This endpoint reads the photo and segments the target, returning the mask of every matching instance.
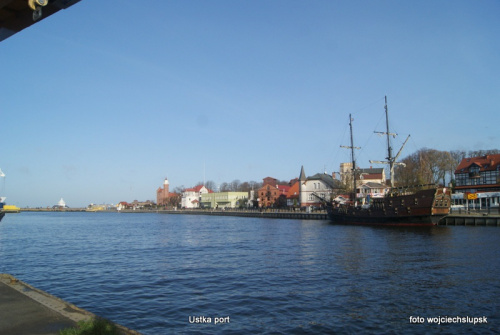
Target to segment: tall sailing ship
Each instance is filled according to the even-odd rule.
[[[396,156],[393,156],[389,137],[397,135],[389,132],[389,123],[387,103],[387,96],[385,99],[386,132],[380,133],[387,136],[388,157],[386,161],[370,161],[370,163],[379,163],[388,164],[390,169],[390,189],[382,198],[369,198],[369,203],[362,205],[357,202],[356,189],[356,165],[354,153],[352,126],[352,118],[349,114],[350,137],[351,145],[347,147],[351,149],[353,180],[353,192],[351,201],[344,203],[333,202],[328,204],[327,209],[329,217],[334,223],[368,225],[425,226],[436,225],[440,219],[449,214],[451,205],[451,189],[434,185],[420,185],[401,187],[394,187],[394,166],[405,164],[396,162],[409,137],[406,140]]]

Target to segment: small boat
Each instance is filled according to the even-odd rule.
[[[397,135],[389,132],[389,127],[387,103],[387,97],[385,97],[385,110],[387,131],[381,134],[387,135],[388,154],[387,161],[382,162],[376,161],[370,161],[370,163],[382,163],[390,165],[390,189],[383,197],[370,199],[368,204],[358,205],[356,194],[356,164],[354,156],[354,150],[352,130],[352,118],[349,114],[350,121],[351,145],[347,147],[351,149],[353,180],[354,191],[350,201],[342,203],[333,201],[327,204],[327,211],[330,219],[333,223],[366,225],[397,226],[430,226],[438,224],[439,220],[449,214],[451,205],[451,189],[434,185],[417,185],[406,187],[394,187],[394,165],[405,165],[396,161],[409,137],[409,135],[396,156],[392,156],[392,150],[389,137]]]
[[[0,221],[1,221],[3,217],[4,217],[6,212],[4,208],[5,202],[5,197],[0,197]],[[0,172],[1,174],[1,169]]]
[[[21,209],[18,207],[14,205],[8,205],[4,204],[3,207],[3,211],[6,213],[20,213]]]
[[[0,197],[0,222],[4,216],[6,212],[4,208],[5,204],[6,197]],[[5,175],[0,168],[0,178],[4,179]]]

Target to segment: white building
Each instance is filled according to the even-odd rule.
[[[366,198],[368,195],[370,198],[383,197],[389,188],[386,183],[385,169],[381,168],[358,168],[356,170],[356,194],[357,198]],[[352,177],[353,179],[352,163],[340,163],[340,175],[342,184],[351,190],[353,186]]]
[[[321,198],[326,201],[330,201],[334,189],[339,187],[337,185],[338,181],[335,180],[332,175],[324,173],[319,173],[312,176],[306,178],[303,166],[302,166],[299,179],[299,198],[301,207],[316,206],[321,206],[322,204]]]
[[[368,196],[371,198],[377,198],[384,197],[387,192],[388,192],[389,188],[385,184],[370,182],[365,182],[357,187],[357,192],[358,190],[357,197],[360,198],[367,198]]]
[[[182,192],[181,204],[181,208],[187,208],[185,209],[195,208],[199,208],[200,206],[201,198],[202,194],[214,193],[213,192],[213,191],[209,189],[202,185],[199,185],[193,188],[185,189],[183,193]]]

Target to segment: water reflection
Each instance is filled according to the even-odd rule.
[[[409,327],[409,315],[432,316],[456,314],[495,316],[498,312],[495,297],[500,296],[498,248],[500,230],[496,227],[445,227],[415,228],[344,226],[332,225],[325,221],[273,220],[264,219],[152,214],[52,214],[22,213],[0,224],[0,272],[10,273],[38,287],[100,315],[147,334],[204,332],[219,332],[220,328],[209,327],[197,328],[187,321],[189,315],[230,315],[232,322],[222,331],[232,333],[388,333],[417,333],[434,332],[432,328]],[[471,328],[448,328],[461,333]],[[473,331],[490,329],[476,327]]]

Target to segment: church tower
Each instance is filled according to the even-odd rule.
[[[307,200],[306,195],[307,197],[306,190],[306,178],[303,166],[302,165],[299,179],[299,202],[301,207],[306,206],[306,202]]]

